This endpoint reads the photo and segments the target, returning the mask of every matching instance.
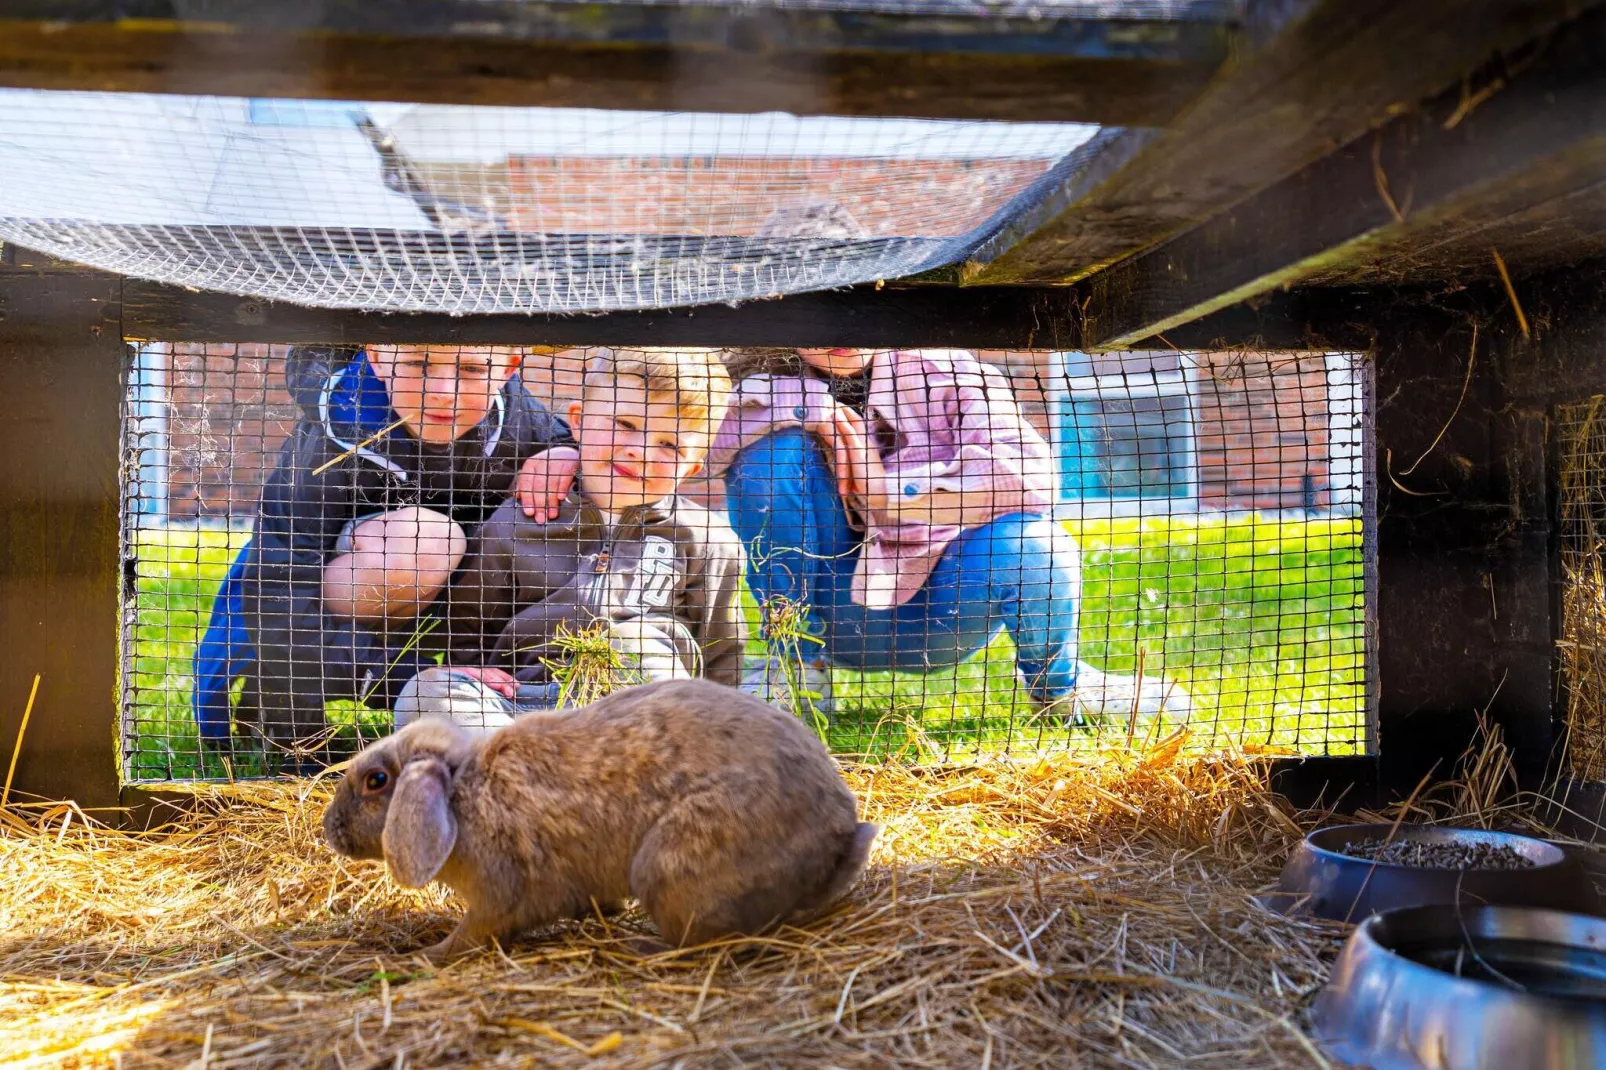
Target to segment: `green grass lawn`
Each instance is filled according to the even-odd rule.
[[[1319,754],[1357,753],[1364,747],[1364,583],[1359,519],[1281,521],[1188,517],[1085,522],[1070,526],[1083,551],[1082,659],[1109,672],[1131,672],[1162,673],[1189,690],[1197,706],[1188,745],[1202,750],[1253,744]],[[218,757],[200,754],[190,706],[191,654],[205,624],[210,602],[244,533],[177,528],[139,533],[135,623],[128,676],[127,777],[138,780],[230,775]],[[1003,636],[958,668],[924,675],[835,671],[836,715],[828,740],[841,753],[905,753],[951,758],[987,751],[1095,747],[1096,735],[1044,723],[1016,686],[1010,640]],[[344,703],[331,706],[331,720],[381,726],[385,715]],[[260,772],[260,762],[247,746],[230,763],[237,777]],[[1124,737],[1126,725],[1105,728]]]

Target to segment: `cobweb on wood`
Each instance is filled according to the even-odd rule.
[[[0,91],[0,239],[128,276],[318,307],[461,313],[601,311],[737,301],[901,277],[954,261],[1086,154],[1096,126],[1045,124],[375,104],[72,92]]]

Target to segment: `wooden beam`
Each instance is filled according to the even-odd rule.
[[[1081,332],[1074,324],[1073,294],[1067,289],[879,290],[869,287],[795,295],[773,300],[653,310],[579,315],[467,315],[387,313],[316,309],[127,279],[123,287],[123,329],[128,339],[197,342],[357,343],[383,341],[422,343],[585,345],[618,344],[871,346],[875,347],[1069,348]]]
[[[1142,349],[1172,348],[1183,351],[1330,351],[1363,352],[1373,348],[1377,332],[1373,320],[1378,297],[1374,290],[1356,287],[1323,287],[1272,295],[1252,303],[1241,303],[1181,325],[1155,339],[1153,343],[1136,347]]]
[[[1477,232],[1535,204],[1599,189],[1606,180],[1606,68],[1599,60],[1606,46],[1606,10],[1564,27],[1523,72],[1467,114],[1460,91],[1451,92],[1412,116],[1401,117],[1160,248],[1115,265],[1086,281],[1087,346],[1122,348],[1233,304],[1313,279],[1345,279],[1367,274],[1458,280],[1468,265],[1434,254],[1460,229],[1475,239],[1458,243],[1460,256],[1472,256],[1474,274],[1494,273],[1490,247],[1475,240]],[[1417,242],[1418,235],[1434,235],[1434,243]]]
[[[8,653],[0,662],[0,730],[7,762],[16,741],[22,744],[10,801],[71,798],[87,809],[118,804],[117,741],[119,626],[125,619],[119,601],[120,412],[124,347],[118,337],[116,277],[107,275],[16,274],[0,277],[0,349],[6,368],[7,386],[0,394],[0,629]],[[25,733],[20,728],[36,673],[41,681]]]
[[[761,7],[738,0],[694,4],[541,0],[322,0],[318,4],[175,4],[174,0],[0,0],[0,86],[474,104],[953,118],[1076,121],[1121,125],[1163,125],[1203,86],[1229,53],[1233,5],[1225,0],[1166,0],[1135,16],[1128,5],[1046,2],[987,7],[936,3],[917,11],[879,12],[848,3],[842,9]]]
[[[743,303],[578,315],[467,315],[388,313],[317,309],[130,279],[123,281],[121,323],[129,341],[308,343],[347,344],[381,341],[423,343],[558,345],[636,344],[989,348],[993,349],[1074,349],[1084,335],[1073,291],[1067,288],[852,288]],[[1365,290],[1323,289],[1285,295],[1204,317],[1165,336],[1178,349],[1365,349],[1372,339],[1365,322],[1370,299]]]
[[[1084,173],[1069,176],[1063,187],[971,254],[963,275],[973,284],[1050,284],[1077,280],[1202,222],[1313,162],[1395,114],[1459,81],[1501,50],[1516,49],[1595,0],[1436,0],[1430,3],[1400,3],[1395,0],[1251,0],[1247,40],[1265,42],[1228,67],[1162,135],[1136,130],[1115,139]]]

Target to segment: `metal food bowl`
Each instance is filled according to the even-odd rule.
[[[1528,908],[1433,906],[1394,910],[1370,918],[1353,931],[1311,1013],[1317,1038],[1341,1061],[1378,1070],[1570,1070],[1606,1066],[1606,920]]]
[[[1308,834],[1286,863],[1276,890],[1260,897],[1263,904],[1281,913],[1312,915],[1330,920],[1358,922],[1381,910],[1432,904],[1524,906],[1589,914],[1600,912],[1600,900],[1581,863],[1558,847],[1537,839],[1506,833],[1428,825],[1380,823],[1329,827]],[[1355,841],[1391,840],[1448,843],[1472,842],[1509,847],[1535,864],[1523,869],[1470,869],[1430,868],[1375,861],[1342,853],[1341,848]]]

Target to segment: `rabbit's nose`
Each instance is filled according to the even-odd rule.
[[[345,851],[344,841],[345,823],[331,806],[325,813],[322,823],[322,837],[326,844],[338,851]]]

